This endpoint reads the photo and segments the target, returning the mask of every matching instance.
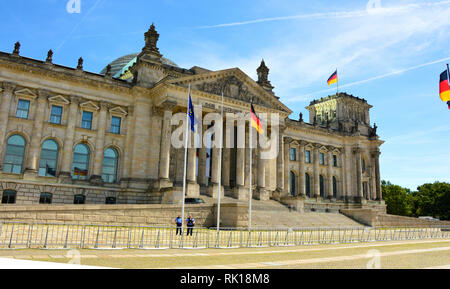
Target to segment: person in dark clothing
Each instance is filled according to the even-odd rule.
[[[177,225],[176,235],[182,235],[182,230],[183,220],[180,215],[175,219],[176,227]]]
[[[195,224],[195,219],[190,216],[189,217],[186,221],[187,225],[187,236],[191,236],[193,235],[193,231]]]

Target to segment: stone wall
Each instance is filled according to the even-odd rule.
[[[173,226],[174,220],[181,212],[180,206],[172,205],[37,205],[22,206],[12,205],[0,205],[0,221],[35,223],[53,223],[76,224],[128,225],[137,226],[141,225],[152,226]],[[221,208],[222,222],[222,226],[229,227],[246,227],[248,220],[248,206],[237,204],[223,204]],[[186,205],[185,212],[187,216],[192,215],[196,220],[197,227],[208,227],[215,226],[216,222],[216,205]]]
[[[345,210],[341,210],[341,213],[353,219],[362,224],[373,227],[414,227],[418,226],[422,227],[437,226],[450,226],[450,222],[446,221],[436,221],[426,220],[415,218],[392,215],[384,214],[378,212],[374,210],[366,209],[347,209]]]

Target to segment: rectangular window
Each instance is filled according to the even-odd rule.
[[[305,152],[305,162],[307,163],[311,163],[311,151],[307,150]]]
[[[16,114],[16,116],[17,118],[28,119],[29,110],[30,106],[30,101],[20,99],[18,103]]]
[[[51,110],[50,123],[57,124],[61,124],[62,117],[62,113],[63,109],[62,107],[53,105]]]
[[[324,153],[320,153],[320,165],[325,165],[325,157]]]
[[[121,118],[119,117],[115,117],[113,116],[111,120],[111,133],[116,134],[120,134],[121,124]]]
[[[76,195],[74,198],[74,204],[85,204],[86,200],[86,197],[83,195]]]
[[[334,167],[338,167],[338,160],[336,155],[333,155],[333,161]]]
[[[91,112],[89,112],[83,111],[82,118],[82,128],[91,130],[92,128],[93,113]]]
[[[41,193],[40,198],[40,199],[39,203],[42,204],[52,204],[52,194],[48,193]]]
[[[290,151],[290,160],[292,161],[296,161],[297,159],[296,153],[296,149],[295,148],[291,148]]]
[[[16,202],[16,197],[17,193],[15,191],[5,190],[4,192],[3,190],[2,200],[2,204],[15,204]]]

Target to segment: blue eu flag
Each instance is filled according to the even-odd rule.
[[[189,96],[189,116],[191,128],[191,129],[195,134],[195,126],[198,122],[198,121],[195,117],[194,108],[192,103],[192,99],[190,93]]]

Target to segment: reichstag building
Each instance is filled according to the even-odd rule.
[[[308,107],[309,119],[289,119],[292,112],[273,92],[274,88],[268,78],[269,70],[263,61],[258,69],[257,82],[237,68],[215,71],[195,66],[189,69],[182,68],[162,56],[157,46],[159,36],[153,24],[145,35],[145,45],[140,53],[126,55],[112,62],[99,73],[84,71],[81,57],[77,67],[66,67],[53,63],[51,50],[45,60],[30,59],[20,54],[20,44],[16,43],[13,53],[0,52],[0,193],[3,204],[31,205],[38,204],[167,204],[180,203],[184,171],[184,149],[175,149],[171,144],[171,135],[175,127],[170,123],[174,114],[186,111],[189,85],[194,103],[203,107],[202,114],[221,111],[221,95],[224,91],[224,108],[226,112],[249,113],[251,100],[259,113],[277,113],[280,117],[279,155],[272,160],[263,160],[258,149],[254,150],[253,175],[254,198],[262,201],[271,199],[286,203],[301,201],[306,211],[321,211],[330,209],[370,207],[385,212],[380,181],[380,146],[384,143],[378,138],[376,125],[372,126],[369,112],[371,107],[366,100],[345,93],[341,93],[311,102]],[[237,202],[249,200],[249,148],[224,148],[221,162],[217,148],[188,149],[187,174],[187,197],[217,196],[220,177],[226,195]]]

